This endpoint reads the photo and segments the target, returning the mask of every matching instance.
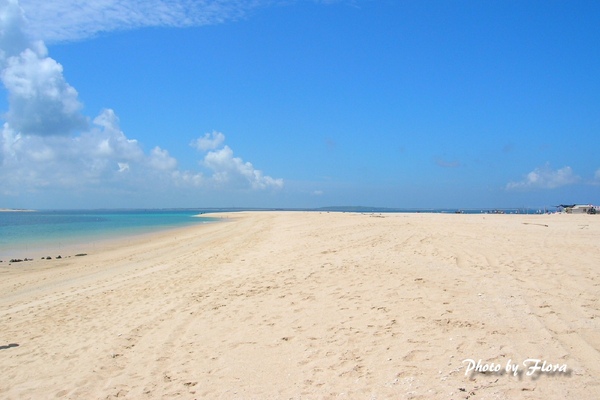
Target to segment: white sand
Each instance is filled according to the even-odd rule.
[[[102,399],[109,398],[312,399],[329,398],[370,399],[404,398],[423,399],[531,399],[600,398],[600,217],[583,215],[513,215],[365,214],[301,212],[257,212],[229,214],[229,221],[178,230],[130,241],[126,246],[115,245],[87,256],[0,266],[0,398],[32,398]],[[518,364],[521,374],[475,373],[465,375],[466,359],[481,359],[483,363]],[[523,362],[531,357],[567,367],[567,372],[527,374]]]

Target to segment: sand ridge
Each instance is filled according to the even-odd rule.
[[[532,216],[518,215],[373,214],[308,212],[244,212],[226,214],[226,222],[182,229],[110,247],[82,258],[30,262],[22,266],[0,265],[0,369],[3,373],[0,389],[2,398],[219,398],[228,399],[373,398],[536,399],[591,398],[600,397],[600,274],[600,218],[595,216],[555,215]],[[568,366],[568,373],[539,373],[532,376],[491,373],[465,373],[467,358],[505,365],[509,360],[520,364],[529,357]]]

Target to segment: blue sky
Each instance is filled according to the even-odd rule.
[[[333,205],[362,205],[388,207],[541,207],[564,203],[600,203],[600,3],[593,1],[300,1],[47,0],[42,5],[32,0],[0,0],[2,90],[0,94],[3,128],[0,140],[0,207],[35,208],[158,207],[313,207]]]

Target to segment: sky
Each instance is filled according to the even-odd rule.
[[[600,203],[600,1],[271,0],[0,0],[0,208],[36,208],[294,207],[359,206],[411,208],[473,208],[548,207],[563,203]]]

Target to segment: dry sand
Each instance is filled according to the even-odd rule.
[[[365,399],[514,399],[600,399],[600,217],[583,215],[512,215],[366,214],[302,212],[247,212],[231,214],[226,222],[188,228],[130,241],[127,246],[113,246],[86,256],[0,266],[0,398],[33,398],[102,399],[106,398],[309,399],[332,398]],[[519,373],[467,373],[465,359],[499,364],[503,370],[508,362],[519,365]],[[531,358],[566,367],[566,372],[528,374],[523,362]]]

